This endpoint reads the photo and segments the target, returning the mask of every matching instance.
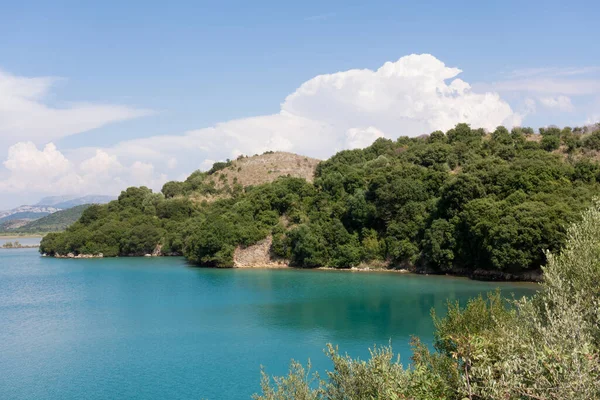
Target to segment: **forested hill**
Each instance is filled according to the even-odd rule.
[[[245,187],[226,173],[241,172],[230,162],[217,164],[208,172],[194,172],[185,182],[168,182],[160,193],[153,193],[147,188],[129,188],[110,204],[87,208],[79,221],[60,234],[50,234],[42,240],[40,251],[52,255],[70,253],[102,254],[106,256],[147,254],[160,247],[163,254],[183,254],[194,263],[220,267],[232,267],[234,251],[272,237],[271,255],[299,267],[329,266],[343,268],[369,263],[392,267],[413,266],[440,271],[467,271],[479,268],[515,272],[537,269],[545,260],[544,250],[558,250],[564,241],[566,225],[575,220],[600,192],[600,167],[597,162],[600,149],[600,130],[546,128],[535,135],[531,129],[514,128],[511,132],[501,126],[490,134],[461,123],[446,133],[438,131],[421,138],[379,139],[368,148],[341,152],[317,165],[313,183],[299,177],[280,177],[272,182]]]
[[[20,233],[28,233],[30,234],[42,232],[51,232],[62,231],[75,222],[80,218],[84,210],[90,206],[90,204],[83,204],[64,210],[58,211],[36,220],[30,222],[9,232]]]

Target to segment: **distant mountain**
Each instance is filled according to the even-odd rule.
[[[90,204],[85,204],[56,212],[39,219],[26,223],[26,224],[15,229],[10,229],[10,232],[21,233],[32,233],[51,232],[62,231],[72,224],[80,218],[84,210],[90,206]]]
[[[39,205],[54,206],[60,203],[66,202],[77,198],[81,196],[73,195],[64,195],[60,196],[50,196],[42,198],[39,202],[34,205]]]
[[[62,230],[79,218],[85,207],[81,208],[82,205],[99,204],[105,204],[117,198],[115,196],[97,195],[82,196],[84,197],[70,196],[56,196],[46,197],[42,199],[35,205],[23,205],[7,211],[0,211],[0,232],[48,232],[56,230]],[[44,221],[39,224],[34,224],[28,227],[33,222],[39,220],[45,217],[54,215],[55,212],[59,215]],[[62,211],[68,211],[73,208],[78,208],[70,213],[62,213]]]
[[[45,216],[60,210],[60,208],[52,206],[35,206],[23,205],[7,211],[0,211],[0,223],[16,219],[32,219],[30,220],[38,219]]]
[[[66,209],[80,205],[87,204],[104,204],[116,199],[116,196],[100,195],[88,195],[83,197],[73,196],[52,196],[46,197],[40,200],[36,205],[43,206],[52,206],[61,209]]]

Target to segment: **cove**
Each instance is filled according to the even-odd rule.
[[[181,258],[56,259],[40,257],[35,248],[0,251],[0,398],[12,399],[245,399],[259,390],[261,363],[269,374],[281,375],[286,373],[290,358],[305,363],[309,357],[315,370],[323,371],[331,366],[322,351],[328,341],[339,346],[341,351],[366,359],[370,346],[391,343],[404,361],[408,363],[410,335],[416,335],[429,344],[432,339],[431,308],[443,313],[447,299],[463,301],[499,286],[505,295],[518,297],[535,293],[536,284],[479,282],[461,278],[388,273],[357,273],[338,271],[215,269],[192,268]]]

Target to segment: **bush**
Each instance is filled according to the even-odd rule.
[[[594,132],[588,136],[583,140],[583,146],[584,148],[597,151],[600,150],[600,131],[595,131],[597,132]]]
[[[550,152],[551,151],[557,150],[560,146],[560,137],[555,135],[544,135],[540,143],[541,148],[546,151]]]

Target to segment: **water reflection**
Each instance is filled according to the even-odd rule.
[[[357,273],[320,271],[276,270],[199,270],[197,276],[208,292],[224,292],[229,294],[228,298],[212,305],[220,307],[222,315],[230,316],[234,314],[245,323],[259,323],[273,329],[315,331],[334,340],[367,340],[391,338],[407,338],[414,335],[430,339],[433,327],[430,315],[432,309],[441,314],[445,313],[448,301],[458,300],[463,303],[483,292],[494,290],[499,285],[507,297],[529,295],[535,291],[535,286],[477,282],[459,278],[394,274],[390,273]]]

